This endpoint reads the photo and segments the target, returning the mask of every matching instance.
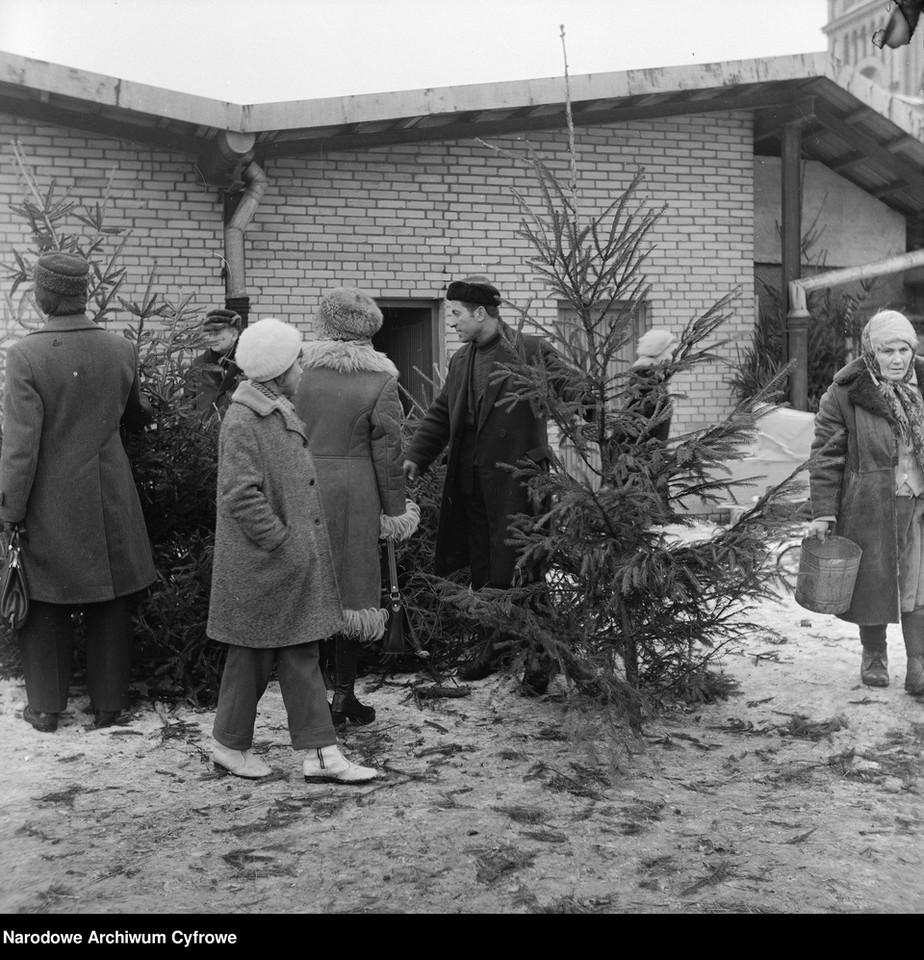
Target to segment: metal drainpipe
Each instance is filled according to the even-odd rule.
[[[246,293],[246,272],[244,242],[244,234],[266,190],[269,178],[256,162],[252,161],[240,173],[246,185],[245,191],[225,228],[224,234],[227,275],[226,280],[226,307],[234,310],[241,315],[246,326],[249,312],[249,298]]]

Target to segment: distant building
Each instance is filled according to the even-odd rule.
[[[823,29],[828,38],[828,51],[834,57],[895,95],[924,103],[924,46],[917,30],[910,44],[894,49],[879,49],[872,42],[873,32],[885,27],[889,19],[889,4],[883,0],[828,0],[828,23]]]

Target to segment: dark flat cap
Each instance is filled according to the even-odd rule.
[[[242,329],[243,323],[241,316],[234,311],[222,308],[217,308],[208,311],[202,325],[203,330],[214,329],[221,329],[225,327],[230,326],[239,331]]]

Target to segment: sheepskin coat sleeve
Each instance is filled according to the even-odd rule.
[[[3,438],[0,459],[0,520],[24,524],[23,555],[31,599],[54,604],[97,603],[133,593],[151,585],[156,576],[140,501],[120,434],[120,424],[136,430],[150,420],[150,409],[140,397],[135,349],[128,339],[106,331],[83,314],[50,318],[43,327],[10,346],[6,359]]]
[[[304,422],[317,469],[346,620],[344,633],[368,642],[380,638],[385,630],[385,614],[381,602],[381,572],[379,548],[380,517],[401,517],[406,511],[401,434],[402,413],[394,364],[367,341],[324,340],[305,344],[303,352],[303,376],[294,402],[297,414]]]
[[[315,467],[303,425],[284,401],[272,401],[245,380],[236,390],[220,431],[215,546],[207,634],[217,641],[248,647],[282,647],[319,640],[338,632],[344,621]]]

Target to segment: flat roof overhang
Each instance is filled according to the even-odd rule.
[[[0,52],[0,112],[84,131],[100,136],[167,149],[196,157],[218,184],[228,176],[229,160],[249,153],[264,161],[344,150],[366,150],[390,145],[525,134],[566,127],[566,83],[562,77],[249,105],[233,104],[130,82]],[[752,112],[755,154],[778,155],[782,129],[791,123],[802,127],[802,156],[820,162],[907,217],[924,216],[924,108],[892,94],[823,53],[577,76],[567,82],[576,128],[713,112],[744,111]]]

